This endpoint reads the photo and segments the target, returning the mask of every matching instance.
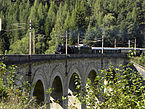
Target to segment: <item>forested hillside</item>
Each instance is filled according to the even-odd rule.
[[[43,54],[54,53],[55,48],[58,43],[64,43],[65,39],[63,38],[67,30],[68,32],[69,40],[69,44],[73,45],[77,43],[77,38],[79,35],[81,43],[88,44],[94,46],[101,46],[101,42],[98,41],[104,36],[105,46],[113,46],[115,38],[117,41],[118,46],[126,46],[126,44],[129,39],[133,42],[136,37],[137,41],[137,47],[143,47],[145,32],[144,34],[145,26],[145,0],[0,0],[0,17],[2,20],[2,29],[3,29],[0,33],[0,54],[28,54],[29,42],[28,37],[29,39],[29,22],[31,18],[32,24],[32,31],[36,30],[35,31],[36,37],[36,54]]]

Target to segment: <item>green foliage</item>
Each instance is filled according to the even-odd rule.
[[[85,104],[87,109],[94,109],[99,108],[104,109],[126,108],[137,109],[141,109],[145,107],[145,102],[144,104],[145,98],[145,90],[144,78],[137,72],[133,71],[132,67],[131,69],[132,64],[127,64],[129,65],[122,66],[122,65],[118,68],[111,67],[108,69],[101,70],[101,73],[96,75],[96,78],[93,80],[90,78],[87,79],[86,86],[83,87],[81,84],[81,91],[79,95],[81,102]]]
[[[134,61],[140,65],[144,67],[145,67],[145,52],[143,52],[140,57],[132,57],[131,60]]]
[[[46,21],[45,26],[45,32],[46,36],[49,36],[52,30],[52,29],[54,26],[56,18],[56,6],[53,1],[52,3],[51,1],[50,7],[48,11],[46,20],[45,23]]]
[[[16,73],[15,74],[16,68],[15,66],[8,66],[8,68],[5,64],[1,63],[0,64],[0,108],[5,109],[3,108],[10,109],[29,109],[27,108],[32,109],[39,109],[43,108],[45,109],[46,107],[45,105],[41,107],[36,103],[36,99],[34,98],[30,98],[29,91],[30,93],[31,88],[30,84],[28,82],[24,82],[20,84],[16,84],[19,83],[22,78],[23,77],[19,77]]]
[[[29,48],[28,50],[29,46],[28,44],[29,40],[28,37],[25,37],[20,40],[18,40],[10,46],[10,49],[9,54],[28,54],[28,52]]]
[[[54,54],[56,49],[56,45],[57,46],[60,39],[59,40],[55,33],[54,31],[54,36],[52,33],[51,36],[52,40],[50,41],[49,42],[49,46],[50,44],[49,50],[48,48],[45,52],[45,54]]]
[[[94,46],[100,46],[100,44],[92,42],[92,40],[96,40],[103,35],[105,41],[104,46],[113,46],[114,42],[114,39],[117,39],[117,42],[121,42],[121,45],[116,46],[125,46],[128,39],[134,40],[136,38],[138,47],[142,47],[144,42],[144,25],[145,23],[144,18],[145,4],[144,0],[133,0],[135,1],[129,0],[103,0],[105,1],[99,0],[65,0],[67,1],[61,0],[46,1],[40,0],[16,0],[16,2],[11,2],[11,0],[0,0],[0,18],[2,18],[2,29],[3,29],[0,33],[0,53],[6,54],[5,53],[6,50],[10,53],[14,53],[18,51],[10,52],[8,51],[12,49],[12,46],[17,44],[16,42],[23,39],[29,31],[29,22],[31,18],[32,24],[32,28],[34,28],[36,33],[36,38],[39,34],[43,34],[44,38],[43,37],[44,48],[37,48],[39,52],[35,52],[38,54],[42,54],[48,51],[51,51],[54,46],[50,44],[51,42],[55,43],[65,43],[60,36],[64,35],[67,29],[69,32],[70,40],[70,44],[76,44],[77,42],[76,38],[80,33],[80,43],[85,39],[84,44],[88,44]],[[25,23],[25,25],[17,27],[13,25],[18,24]],[[23,54],[27,54],[27,51],[24,51]],[[57,36],[58,40],[53,40]],[[54,42],[53,41],[58,41]]]

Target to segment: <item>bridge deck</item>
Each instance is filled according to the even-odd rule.
[[[53,54],[51,55],[0,55],[0,61],[4,62],[6,64],[22,64],[32,62],[42,61],[57,60],[64,60],[66,59],[66,55],[62,54]],[[104,55],[100,54],[69,54],[67,57],[67,59],[71,59],[84,58],[100,58],[111,57],[115,58],[119,57],[121,58],[125,58],[128,56],[125,54],[120,53],[118,54],[102,54]]]

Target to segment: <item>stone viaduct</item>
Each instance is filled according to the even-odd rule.
[[[75,87],[73,74],[79,75],[78,76],[83,84],[85,84],[88,77],[92,79],[96,77],[96,73],[99,73],[99,70],[110,67],[110,64],[115,66],[116,67],[120,65],[121,64],[126,64],[128,61],[127,56],[123,54],[103,54],[105,55],[97,54],[81,54],[75,55],[77,54],[73,54],[67,56],[63,55],[12,55],[4,55],[0,56],[1,61],[5,61],[3,62],[8,65],[12,65],[13,64],[17,66],[17,70],[16,73],[23,76],[24,77],[22,81],[21,82],[25,81],[29,81],[30,83],[35,84],[35,85],[31,92],[31,96],[36,96],[37,99],[39,103],[42,102],[48,103],[48,108],[53,109],[60,109],[62,108],[67,109],[69,105],[70,106],[76,107],[80,109],[84,106],[78,103],[74,103],[69,96],[73,96],[72,92],[76,91],[75,90]],[[49,89],[51,88],[53,89],[51,94],[47,93],[48,89]],[[62,100],[62,96],[66,97],[67,99],[66,100]],[[62,102],[56,103],[53,102],[58,100]]]

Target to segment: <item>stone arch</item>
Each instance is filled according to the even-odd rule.
[[[81,80],[80,77],[77,73],[73,73],[71,77],[69,83],[68,81],[69,85],[69,88],[68,86],[69,90],[71,90],[73,92],[78,92],[77,88],[76,90],[77,85],[82,85],[81,84]],[[75,82],[76,82],[76,83],[75,84]],[[77,84],[77,83],[78,83],[79,84]]]
[[[33,89],[32,87],[31,96],[36,96],[36,100],[37,100],[38,102],[38,104],[40,104],[39,101],[41,102],[41,103],[45,102],[47,97],[46,96],[47,83],[47,79],[45,74],[42,69],[40,69],[38,68],[35,72],[33,77],[32,78],[32,84],[35,84],[35,86]],[[41,100],[38,100],[37,99],[39,99]]]
[[[99,73],[97,69],[93,66],[90,65],[87,69],[86,72],[86,76],[85,74],[84,80],[86,83],[87,79],[88,78],[93,82],[96,76],[96,74],[98,74]]]
[[[93,100],[98,102],[94,102],[93,106],[94,105],[98,105],[96,104],[99,103],[100,97],[100,93],[99,95],[98,91],[95,91],[100,89],[100,85],[97,83],[94,84],[94,82],[98,82],[96,81],[95,80],[95,79],[98,74],[97,68],[96,70],[95,68],[90,66],[87,71],[85,79],[85,91],[89,92],[87,93],[94,92],[96,92],[94,94],[96,95],[92,97],[94,98],[90,98],[93,99],[95,99]],[[91,95],[89,95],[88,98],[92,96]]]
[[[52,93],[50,95],[50,109],[57,108],[63,108],[63,102],[62,98],[63,94],[63,88],[62,81],[60,77],[61,76],[55,76],[52,82],[51,87]]]
[[[77,67],[79,66],[74,65],[76,66],[72,66],[69,70],[68,77],[68,82],[69,80],[68,85],[69,87],[69,83],[71,78],[74,73],[76,73],[79,77],[81,81],[82,79],[81,74],[81,70]]]
[[[49,85],[50,83],[49,87],[52,91],[52,93],[50,93],[50,98],[49,96],[50,104],[50,109],[54,109],[57,108],[62,109],[63,107],[63,103],[64,105],[62,98],[62,97],[64,94],[64,89],[63,91],[64,88],[63,77],[62,73],[63,75],[62,71],[63,72],[62,68],[59,67],[61,66],[56,66],[52,71],[52,73],[50,77],[50,81]]]
[[[38,104],[40,104],[44,102],[45,97],[44,92],[44,88],[43,84],[41,80],[38,80],[34,88],[33,95],[34,96],[36,97],[36,100]]]
[[[90,82],[94,82],[96,75],[96,71],[95,70],[91,70],[90,73],[89,73],[87,78],[88,78],[92,81]]]
[[[71,88],[73,92],[76,90],[73,90],[73,88],[75,89],[76,86],[75,86],[75,83],[74,83],[75,82],[75,79],[74,76],[78,76],[79,81],[82,82],[82,78],[81,79],[80,70],[76,66],[72,66],[71,69],[69,70],[69,75],[68,75],[68,82],[67,82],[68,90],[70,87],[72,82],[72,86],[73,88]],[[69,90],[68,91],[69,91]]]
[[[79,93],[80,93],[81,88],[80,90],[75,88],[78,86],[76,85],[81,85],[81,77],[79,71],[77,69],[73,69],[71,73],[68,78],[68,105],[70,108],[74,108],[81,109],[81,103],[77,97],[76,95]],[[75,78],[76,76],[77,78],[78,79]],[[76,84],[77,83],[79,84]]]
[[[63,79],[64,75],[62,75],[63,73],[61,72],[64,72],[59,70],[63,68],[57,67],[56,68],[52,70],[52,73],[50,77],[50,82],[49,80],[50,84],[49,82],[50,86],[49,87],[51,88],[54,80],[57,75],[59,78],[60,78],[62,86],[64,87]]]

